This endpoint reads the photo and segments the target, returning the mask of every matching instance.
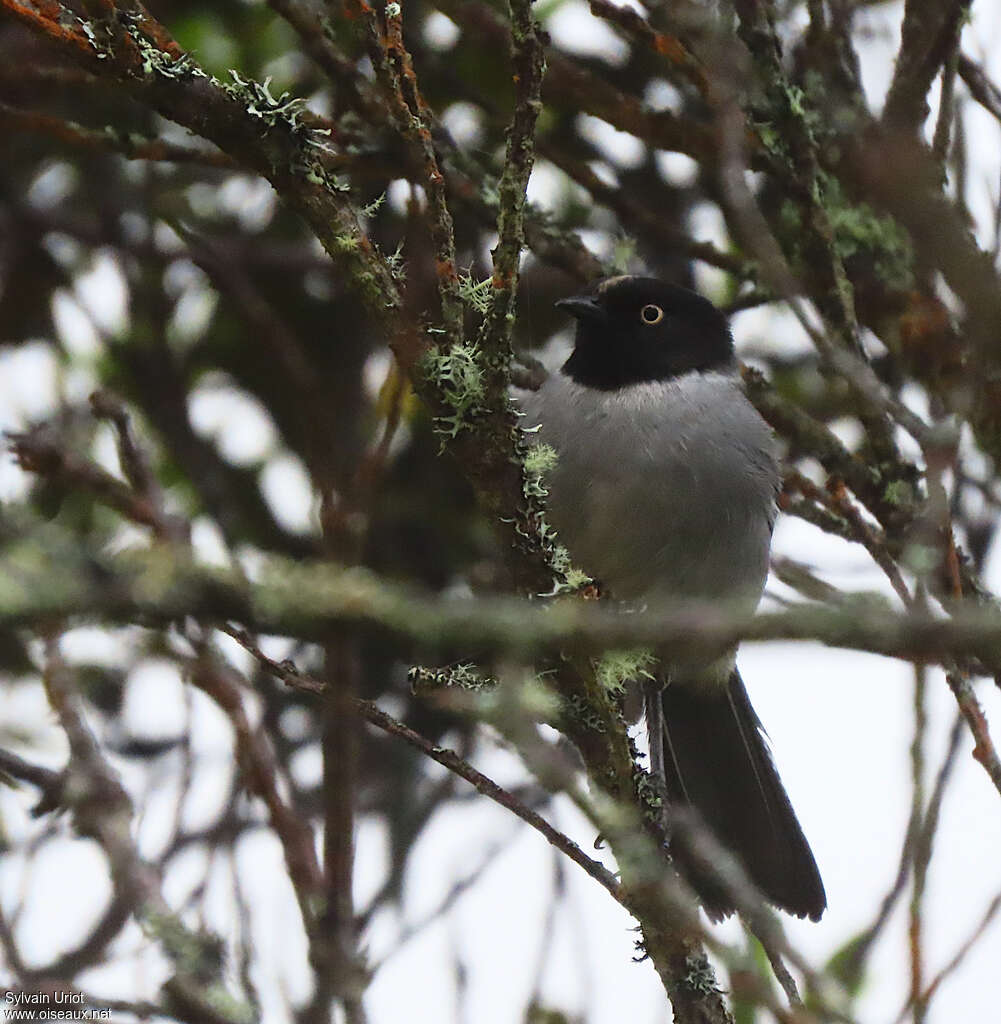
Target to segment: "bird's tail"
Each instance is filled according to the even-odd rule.
[[[796,916],[819,920],[826,906],[826,895],[817,866],[771,757],[759,719],[751,705],[739,672],[735,668],[725,689],[673,683],[661,690],[663,774],[669,803],[692,806],[717,838],[738,856],[752,881],[770,902]],[[679,863],[712,919],[728,916],[736,908],[707,870]],[[649,724],[655,728],[656,715],[652,715]]]

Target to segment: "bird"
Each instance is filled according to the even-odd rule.
[[[555,306],[576,319],[573,350],[561,368],[521,399],[524,427],[555,452],[555,464],[546,472],[547,517],[575,563],[595,578],[602,594],[634,607],[688,599],[723,603],[736,610],[754,611],[764,591],[780,483],[775,435],[744,393],[728,318],[704,296],[657,278],[624,275],[601,280],[585,293],[560,300]],[[646,714],[652,769],[660,774],[669,807],[688,808],[741,862],[747,874],[768,902],[798,917],[819,920],[828,904],[819,870],[774,763],[768,741],[736,665],[736,648],[700,655],[663,655]],[[735,912],[735,901],[711,869],[674,857],[713,921]]]

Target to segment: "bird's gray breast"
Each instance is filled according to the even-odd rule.
[[[537,438],[557,450],[557,464],[546,476],[550,520],[576,563],[616,596],[629,601],[683,597],[744,600],[756,605],[764,585],[779,480],[771,431],[746,398],[734,373],[691,373],[672,380],[638,384],[607,392],[580,385],[558,372],[523,402],[525,427],[539,426]]]

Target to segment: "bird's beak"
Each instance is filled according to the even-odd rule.
[[[557,301],[554,307],[565,311],[578,320],[605,321],[607,317],[604,309],[593,296],[574,296]]]

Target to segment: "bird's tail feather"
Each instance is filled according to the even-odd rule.
[[[661,690],[659,715],[653,714],[648,724],[656,729],[656,717],[662,718],[663,775],[669,803],[692,806],[720,841],[737,855],[753,882],[770,902],[794,915],[818,920],[826,907],[826,897],[819,871],[769,752],[760,722],[752,707],[739,673],[734,670],[725,689],[673,683]],[[728,916],[736,908],[707,870],[679,863],[712,918]]]

